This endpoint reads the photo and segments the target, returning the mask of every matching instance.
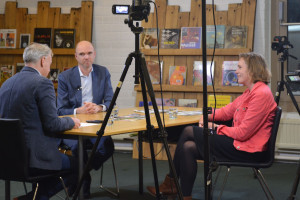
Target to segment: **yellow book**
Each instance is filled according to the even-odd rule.
[[[216,108],[220,108],[226,106],[227,104],[231,103],[232,99],[233,98],[229,95],[216,95]],[[215,102],[214,95],[209,95],[208,98],[208,107],[212,107],[214,108],[215,106]]]

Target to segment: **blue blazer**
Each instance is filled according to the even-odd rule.
[[[29,163],[30,167],[35,168],[51,170],[60,170],[62,166],[62,159],[58,147],[61,139],[54,137],[57,132],[61,132],[73,128],[74,124],[73,120],[69,117],[59,118],[57,113],[56,104],[56,97],[52,81],[40,75],[37,70],[30,67],[24,67],[21,71],[6,81],[4,83],[0,89],[0,117],[5,118],[11,118],[20,119],[22,122],[27,146],[29,150]]]
[[[58,115],[70,115],[74,113],[75,108],[81,107],[82,103],[82,98],[81,83],[79,71],[78,66],[76,66],[59,74],[58,79],[57,99]],[[93,103],[100,104],[104,104],[108,108],[111,102],[113,96],[113,92],[111,84],[110,75],[109,71],[104,67],[99,65],[93,64],[92,81]]]

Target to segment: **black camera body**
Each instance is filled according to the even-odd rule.
[[[133,0],[131,6],[127,5],[113,5],[112,8],[112,13],[115,14],[128,14],[130,19],[131,19],[134,21],[140,21],[145,20],[147,23],[148,19],[148,15],[150,14],[150,7],[149,0]]]
[[[272,46],[272,50],[277,51],[277,54],[281,53],[291,48],[293,48],[293,46],[288,40],[286,36],[275,36],[274,39],[274,43],[273,41],[271,48]]]

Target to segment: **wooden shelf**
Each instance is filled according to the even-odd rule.
[[[202,55],[202,49],[160,49],[160,55],[163,56],[195,56]],[[246,48],[239,48],[235,49],[216,49],[215,51],[215,55],[222,56],[231,56],[238,55],[241,53],[245,53],[250,52],[253,50]],[[157,49],[142,49],[141,52],[148,56],[153,56],[157,55]],[[213,49],[207,49],[207,55],[211,56],[213,53]]]
[[[0,55],[22,55],[24,51],[24,49],[0,49]],[[55,56],[56,55],[74,55],[75,51],[75,49],[52,49],[52,50]]]
[[[201,86],[187,86],[169,85],[162,85],[162,88],[163,92],[190,92],[192,93],[203,92],[203,87]],[[215,92],[220,93],[242,93],[245,91],[246,87],[244,86],[215,86]],[[156,92],[160,91],[160,85],[153,85],[153,90]],[[135,85],[135,91],[141,92],[141,86],[139,85]],[[207,88],[208,92],[213,92],[213,90],[212,86],[208,86]]]

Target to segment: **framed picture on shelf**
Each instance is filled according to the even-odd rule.
[[[30,34],[20,34],[20,46],[19,44],[20,48],[26,48],[30,43]]]

